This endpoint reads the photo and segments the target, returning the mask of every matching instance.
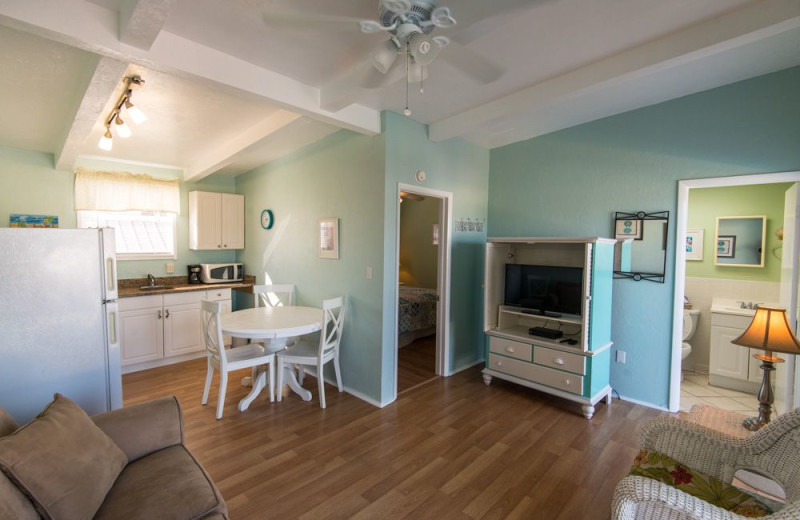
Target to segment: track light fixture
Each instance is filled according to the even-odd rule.
[[[111,130],[113,123],[116,134],[122,138],[126,138],[132,135],[131,130],[124,121],[121,116],[122,109],[125,108],[126,114],[137,125],[147,120],[147,118],[143,112],[131,102],[132,91],[137,89],[144,85],[145,81],[138,75],[128,77],[124,78],[125,88],[110,112],[104,123],[106,130],[98,143],[99,148],[108,151],[112,150],[113,142],[113,138]]]

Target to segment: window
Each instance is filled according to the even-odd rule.
[[[122,212],[110,211],[78,211],[78,228],[89,228],[110,227],[115,229],[115,237],[117,256],[118,260],[151,259],[176,259],[177,240],[176,235],[176,216],[172,213],[164,213],[133,211]]]
[[[179,179],[157,179],[147,175],[124,172],[106,172],[89,170],[78,168],[75,179],[75,201],[78,228],[110,227],[115,229],[117,257],[122,260],[145,259],[177,259],[176,216],[180,208]]]

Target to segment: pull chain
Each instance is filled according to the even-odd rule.
[[[406,82],[405,103],[405,107],[403,111],[404,115],[409,116],[411,115],[411,111],[409,107],[410,69],[410,53],[409,48],[407,43],[406,56]]]

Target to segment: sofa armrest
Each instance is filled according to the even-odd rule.
[[[93,421],[119,446],[131,462],[164,448],[178,444],[184,444],[184,433],[182,413],[178,400],[174,396],[162,398],[96,415],[92,417]]]

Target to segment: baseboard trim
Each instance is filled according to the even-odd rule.
[[[362,393],[343,384],[343,391],[378,408],[383,408],[395,401],[394,400],[384,403],[382,403]],[[316,371],[312,370],[308,367],[304,367],[304,372],[311,375],[316,378]],[[335,387],[337,386],[335,379],[325,378],[324,379],[326,383]]]
[[[670,410],[666,407],[658,406],[647,402],[631,398],[622,395],[618,395],[620,400],[625,401],[644,406],[650,408],[668,412]]]
[[[460,367],[456,368],[445,376],[448,377],[460,372],[468,369],[480,364],[485,363],[485,359],[479,359],[475,361],[467,364]]]

